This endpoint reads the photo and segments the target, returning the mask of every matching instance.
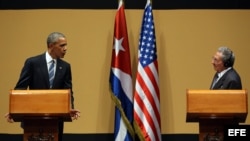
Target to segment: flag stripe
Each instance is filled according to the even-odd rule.
[[[145,67],[145,69],[142,68],[140,64],[138,66],[138,70],[139,72],[137,76],[137,80],[138,82],[137,84],[141,86],[143,91],[143,93],[137,93],[141,96],[142,96],[146,95],[150,103],[153,107],[153,112],[155,112],[158,120],[157,120],[158,122],[160,118],[159,111],[160,107],[159,102],[159,96],[157,92],[159,92],[158,87],[159,86],[153,85],[155,83],[151,83],[152,81],[150,80],[155,79],[151,77],[154,76],[151,72],[153,72],[149,69],[148,68],[150,67]],[[137,90],[137,86],[136,89],[136,91],[138,91],[140,90]]]
[[[126,131],[126,126],[125,125],[122,119],[120,119],[120,121],[119,126],[120,126],[117,134],[115,138],[115,141],[121,141],[125,139],[127,134],[127,132],[126,132],[125,133],[121,131]]]
[[[159,95],[158,80],[158,73],[156,68],[154,64],[155,64],[156,61],[154,61],[154,62],[148,65],[149,66],[144,68],[144,69],[147,74],[149,80],[146,80],[150,82],[151,82],[153,86],[152,87],[154,88],[154,92],[150,92],[154,94],[153,96],[155,97],[155,100],[158,105],[159,103],[158,104],[159,99]],[[157,105],[157,109],[159,109],[159,107],[161,106]]]
[[[156,134],[157,127],[154,126],[158,124],[156,124],[154,123],[155,119],[151,119],[155,116],[151,114],[153,113],[147,110],[149,109],[153,109],[152,108],[150,104],[151,103],[146,100],[148,99],[142,99],[139,94],[135,96],[136,100],[137,101],[133,104],[138,104],[138,110],[137,108],[136,112],[141,111],[139,112],[143,111],[143,114],[141,115],[141,119],[143,123],[142,124],[148,123],[146,125],[146,126],[148,130],[149,131],[145,131],[145,132],[149,132],[149,134],[152,134],[148,137],[152,138],[156,138],[154,137],[157,133]],[[150,139],[153,140],[155,139]]]
[[[155,138],[155,134],[154,134],[152,129],[148,122],[148,119],[147,121],[146,116],[140,116],[145,114],[144,113],[141,109],[137,103],[136,101],[134,104],[134,106],[137,110],[135,114],[134,112],[134,118],[137,122],[142,131],[144,137],[145,138],[141,140],[150,141],[156,140],[153,138]]]
[[[156,91],[157,96],[158,100],[160,97],[159,92],[160,94],[159,89],[158,84],[159,86],[158,81],[159,83],[158,74],[158,68],[157,70],[158,66],[158,62],[156,61],[154,61],[152,65],[151,63],[149,66],[150,69],[147,71],[151,71],[151,73],[153,76],[149,78],[153,78],[155,79],[151,79],[151,80],[154,85],[154,87]],[[145,69],[147,69],[146,67]]]
[[[132,86],[132,80],[131,75],[128,74],[121,71],[120,69],[116,68],[112,68],[112,71],[114,75],[118,78],[119,78],[121,85],[122,89],[124,92],[124,93],[130,101],[133,101],[133,96],[131,94]],[[131,83],[127,83],[130,82],[131,82]]]
[[[149,121],[151,128],[155,129],[152,131],[158,130],[160,129],[160,125],[158,122],[160,118],[159,111],[159,110],[156,106],[156,104],[154,100],[155,97],[152,96],[152,92],[149,91],[151,90],[147,88],[153,88],[149,86],[147,87],[143,87],[147,85],[148,84],[144,82],[146,81],[147,82],[149,81],[142,78],[146,78],[146,76],[142,77],[139,73],[137,76],[137,82],[135,82],[139,85],[136,85],[135,103],[139,102],[137,103],[139,104],[141,109],[143,109],[144,113],[144,116],[148,117],[146,119]],[[154,132],[155,134],[157,133],[155,132]]]

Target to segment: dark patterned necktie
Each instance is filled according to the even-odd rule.
[[[50,88],[52,88],[54,77],[54,63],[55,63],[53,59],[51,62],[51,64],[49,68],[49,76]]]
[[[216,74],[213,81],[212,85],[212,89],[213,88],[217,81],[219,77],[218,78],[218,74]]]

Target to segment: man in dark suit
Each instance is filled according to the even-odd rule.
[[[242,85],[240,76],[239,75],[235,69],[233,67],[235,59],[234,53],[227,47],[222,46],[224,47],[219,47],[217,51],[212,58],[212,64],[216,72],[216,73],[214,76],[210,89],[242,89]]]
[[[74,108],[74,100],[72,88],[72,81],[71,68],[70,64],[60,58],[63,58],[66,53],[67,49],[67,41],[65,36],[61,33],[57,32],[53,32],[48,36],[47,41],[47,50],[46,52],[36,56],[28,58],[25,62],[21,72],[20,77],[15,87],[15,89],[70,89],[71,91],[71,109],[72,107],[71,113],[72,119],[77,119],[80,115],[80,111],[75,109]],[[63,129],[63,122],[59,122],[59,136],[57,140],[62,141]],[[50,80],[49,76],[50,78],[49,69],[52,64],[52,62],[54,63],[52,69],[53,67],[53,72],[51,73],[52,77]],[[11,118],[7,113],[6,117],[9,122],[12,122]]]

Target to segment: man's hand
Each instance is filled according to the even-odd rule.
[[[76,109],[71,109],[70,112],[70,116],[71,116],[73,120],[77,120],[80,116],[80,111]]]
[[[11,123],[15,122],[14,121],[10,115],[9,114],[8,112],[6,115],[5,113],[5,117],[7,121],[7,122]]]

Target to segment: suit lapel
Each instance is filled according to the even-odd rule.
[[[234,69],[231,69],[227,71],[218,81],[215,85],[214,88],[217,89],[224,89],[224,86],[223,85],[226,80],[224,79],[226,79],[228,74],[230,74],[228,73]]]
[[[54,84],[59,84],[57,82],[59,79],[61,75],[64,68],[63,69],[63,64],[61,60],[59,59],[57,59],[56,70],[54,81]]]
[[[213,88],[215,89],[219,89],[223,88],[223,83],[225,78],[223,74],[222,78],[220,78],[214,86]]]
[[[47,63],[45,55],[45,52],[42,56],[41,54],[40,61],[41,75],[45,77],[41,77],[45,80],[43,81],[46,82],[46,85],[49,89],[49,79],[48,70]]]

